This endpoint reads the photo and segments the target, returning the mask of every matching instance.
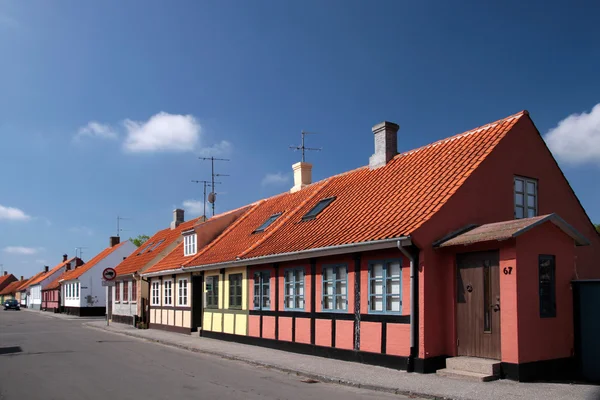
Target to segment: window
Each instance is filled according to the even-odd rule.
[[[164,300],[163,304],[165,305],[169,305],[169,306],[173,304],[172,299],[172,281],[170,280],[166,280],[163,282],[164,290]]]
[[[161,305],[160,304],[160,282],[158,281],[154,281],[152,282],[151,293],[151,304],[155,306]]]
[[[184,255],[187,256],[196,254],[197,250],[196,246],[197,240],[197,236],[195,233],[187,235],[184,238]]]
[[[262,225],[261,225],[252,233],[257,233],[262,232],[267,229],[270,225],[282,215],[282,213],[279,213],[271,215]]]
[[[262,271],[260,272],[255,272],[254,275],[254,309],[262,309],[266,310],[270,309],[270,271]]]
[[[149,243],[136,255],[140,255],[144,253],[152,244],[153,243]]]
[[[129,283],[128,281],[124,281],[123,284],[123,302],[128,302],[129,300]]]
[[[229,309],[241,309],[242,305],[242,274],[241,273],[237,274],[233,274],[229,275]]]
[[[80,284],[79,282],[74,284],[75,286],[75,298],[78,299],[79,299],[79,292]]]
[[[516,219],[534,217],[538,215],[537,208],[537,181],[533,179],[514,177],[515,209],[514,213]]]
[[[156,249],[161,244],[165,241],[165,239],[161,239],[161,240],[155,243],[148,251],[149,252],[150,252]]]
[[[121,282],[116,282],[115,285],[115,300],[116,302],[120,302],[121,296]]]
[[[369,312],[376,313],[401,313],[402,300],[401,297],[401,264],[400,260],[392,260],[390,261],[378,261],[370,263],[369,270]]]
[[[179,279],[178,282],[178,306],[187,306],[188,302],[188,280],[186,279]]]
[[[331,197],[322,200],[317,203],[309,212],[302,217],[302,220],[311,220],[315,218],[320,213],[330,204],[335,200],[335,197]]]
[[[131,297],[131,302],[136,302],[137,298],[137,282],[138,281],[134,280],[132,282],[132,287],[131,294],[130,299]]]
[[[284,308],[289,309],[304,310],[304,268],[298,268],[294,269],[285,270],[284,277]]]
[[[323,310],[343,311],[347,310],[347,267],[344,265],[337,265],[333,266],[323,266],[323,276],[322,305]]]
[[[540,311],[540,318],[552,318],[556,316],[555,269],[555,255],[539,255],[539,289]]]
[[[213,276],[206,276],[206,308],[218,308],[218,300],[219,296],[218,292],[219,286],[219,275]]]

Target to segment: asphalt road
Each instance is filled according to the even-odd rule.
[[[406,399],[406,397],[325,383],[307,383],[300,377],[221,358],[189,352],[87,328],[79,320],[64,320],[26,311],[0,311],[0,400],[45,399],[92,399],[97,400],[138,399],[150,400],[159,399],[242,399],[247,400],[264,399]]]

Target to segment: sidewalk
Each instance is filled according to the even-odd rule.
[[[58,319],[68,320],[87,321],[105,321],[106,318],[104,316],[94,317],[79,317],[74,315],[70,315],[39,310],[28,308],[21,308],[21,311],[24,311],[36,313],[46,317]]]
[[[342,384],[364,388],[401,394],[426,396],[444,399],[471,400],[509,400],[514,399],[533,400],[576,399],[595,400],[600,399],[600,386],[575,384],[551,383],[520,383],[506,380],[484,383],[464,381],[440,377],[434,374],[426,374],[409,373],[386,368],[286,352],[277,350],[162,331],[153,329],[143,330],[136,329],[128,325],[112,323],[107,328],[105,320],[83,323],[88,327],[126,335],[191,351],[213,355],[295,374],[322,381]]]

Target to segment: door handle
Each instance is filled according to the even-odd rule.
[[[490,306],[493,310],[495,312],[501,311],[500,310],[500,306],[499,304],[495,304]]]

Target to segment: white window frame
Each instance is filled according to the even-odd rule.
[[[187,306],[188,304],[188,278],[180,278],[179,280],[178,278],[177,293],[177,306]],[[183,299],[184,301],[181,300]]]
[[[368,285],[368,314],[402,314],[402,298],[403,294],[402,279],[403,271],[401,259],[390,259],[386,260],[374,260],[369,262]],[[398,289],[398,293],[388,293],[388,283],[392,281],[392,288],[395,280],[397,281]],[[388,305],[393,303],[393,299],[397,299],[399,310],[388,310]],[[399,275],[393,275],[390,271],[392,264],[398,264],[399,271]],[[381,265],[382,273],[379,277],[375,275],[374,270],[377,265]],[[373,302],[380,298],[381,306],[381,310],[377,310],[377,304]],[[373,286],[376,287],[376,292],[373,291]],[[380,290],[377,291],[377,286]]]
[[[163,305],[166,306],[173,306],[173,283],[172,279],[168,279],[163,281]]]
[[[538,204],[538,183],[537,179],[523,177],[521,176],[515,176],[513,182],[513,186],[514,218],[516,219],[531,218],[539,215]],[[522,183],[522,191],[517,191],[517,183],[518,181]],[[533,186],[533,193],[529,193],[528,187],[531,183]],[[522,204],[518,204],[517,197],[522,195]],[[533,197],[533,206],[529,206],[529,197]],[[517,211],[518,209],[522,210],[523,215],[519,217]],[[531,210],[533,215],[528,215]]]
[[[154,306],[160,306],[160,298],[161,292],[160,281],[156,280],[153,280],[151,284],[151,305]]]
[[[197,251],[197,234],[195,233],[190,233],[192,234],[185,235],[184,238],[184,256],[196,255]]]

